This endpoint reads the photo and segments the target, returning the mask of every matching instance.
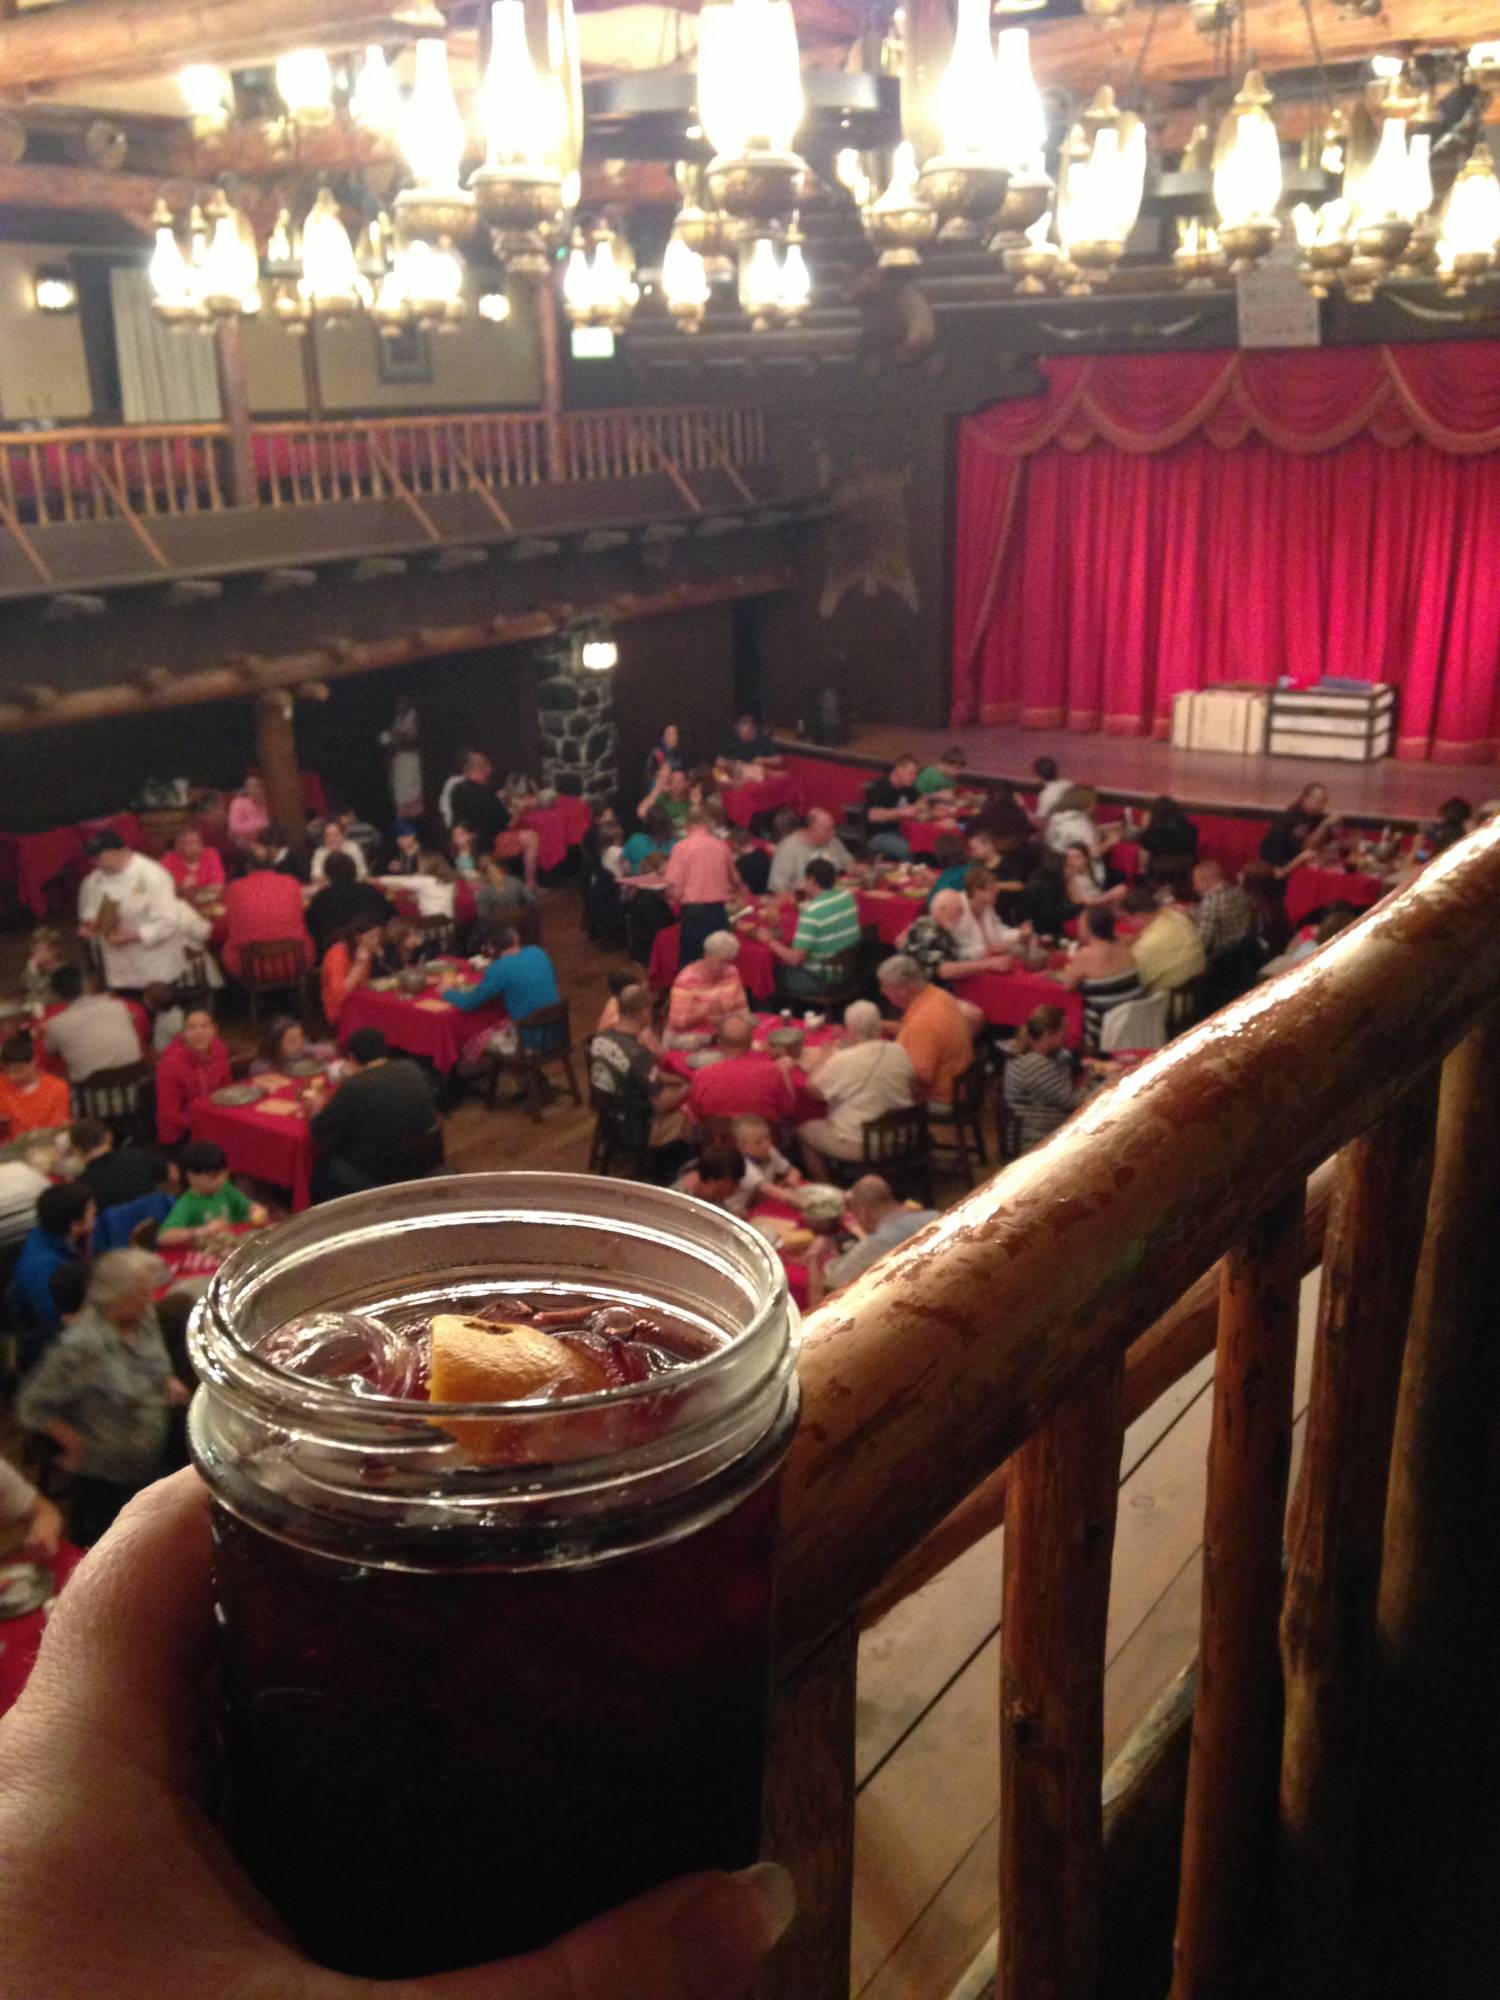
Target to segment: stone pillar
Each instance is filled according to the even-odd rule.
[[[542,784],[585,799],[596,814],[605,806],[615,803],[618,786],[617,738],[613,715],[614,672],[573,671],[555,664],[548,678],[542,681],[538,690]]]

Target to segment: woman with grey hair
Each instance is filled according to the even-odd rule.
[[[172,1409],[186,1403],[190,1392],[173,1373],[153,1302],[168,1273],[160,1258],[140,1249],[123,1249],[102,1255],[92,1265],[83,1309],[50,1346],[23,1384],[17,1402],[17,1417],[26,1428],[44,1433],[58,1447],[60,1467],[73,1475],[68,1504],[70,1535],[85,1547],[103,1535],[129,1498],[164,1472]]]
[[[713,1036],[723,1020],[748,1011],[749,1003],[736,963],[740,947],[738,938],[729,930],[715,930],[705,939],[701,958],[681,968],[672,985],[667,1024],[667,1046],[680,1046],[686,1037]]]

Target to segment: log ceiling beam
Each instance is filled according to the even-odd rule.
[[[146,229],[157,197],[164,195],[174,208],[192,200],[195,184],[142,174],[108,173],[88,168],[24,164],[0,168],[0,206],[83,210],[117,214]]]
[[[21,698],[0,702],[0,734],[15,734],[224,699],[281,688],[291,689],[492,646],[533,642],[555,635],[576,611],[564,605],[445,627],[430,626],[380,639],[330,638],[297,653],[273,657],[237,656],[201,669],[175,673],[165,680],[139,669],[134,679],[66,694],[40,686]],[[623,591],[604,601],[576,608],[617,624],[790,590],[796,581],[791,568],[777,566],[701,583],[682,583],[643,595]]]

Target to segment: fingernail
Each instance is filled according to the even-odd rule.
[[[797,1898],[793,1878],[785,1868],[773,1862],[760,1862],[730,1877],[735,1882],[752,1890],[761,1907],[773,1944],[783,1936],[796,1914]]]

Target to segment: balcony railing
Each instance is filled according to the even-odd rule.
[[[72,429],[41,433],[0,432],[0,518],[14,530],[117,518],[148,524],[154,517],[218,513],[234,505],[279,508],[366,499],[407,499],[475,491],[491,495],[544,484],[625,480],[663,474],[676,486],[694,474],[722,473],[741,498],[749,491],[743,475],[766,460],[764,413],[750,408],[703,407],[564,414],[552,428],[536,413],[500,413],[251,424],[249,479],[235,482],[229,427],[219,424]]]
[[[868,1599],[929,1573],[928,1545],[950,1557],[1003,1517],[998,1888],[1000,2000],[1093,2000],[1111,1940],[1101,1935],[1109,1861],[1101,1803],[1105,1637],[1123,1424],[1215,1345],[1199,1660],[1177,1903],[1173,2000],[1241,1995],[1254,1956],[1265,1990],[1296,2000],[1360,1991],[1351,1968],[1380,1932],[1411,1945],[1409,1894],[1492,1733],[1494,1478],[1500,1402],[1494,1323],[1500,1292],[1500,1152],[1492,1139],[1500,1106],[1500,824],[1473,836],[1307,963],[1174,1043],[809,1318],[802,1364],[804,1416],[787,1471],[779,1605],[779,1688],[768,1782],[768,1848],[797,1874],[804,1909],[760,1991],[779,2000],[846,2000],[852,1867],[856,1627]],[[1305,1458],[1289,1522],[1286,1509],[1303,1233],[1325,1196],[1334,1159]]]

